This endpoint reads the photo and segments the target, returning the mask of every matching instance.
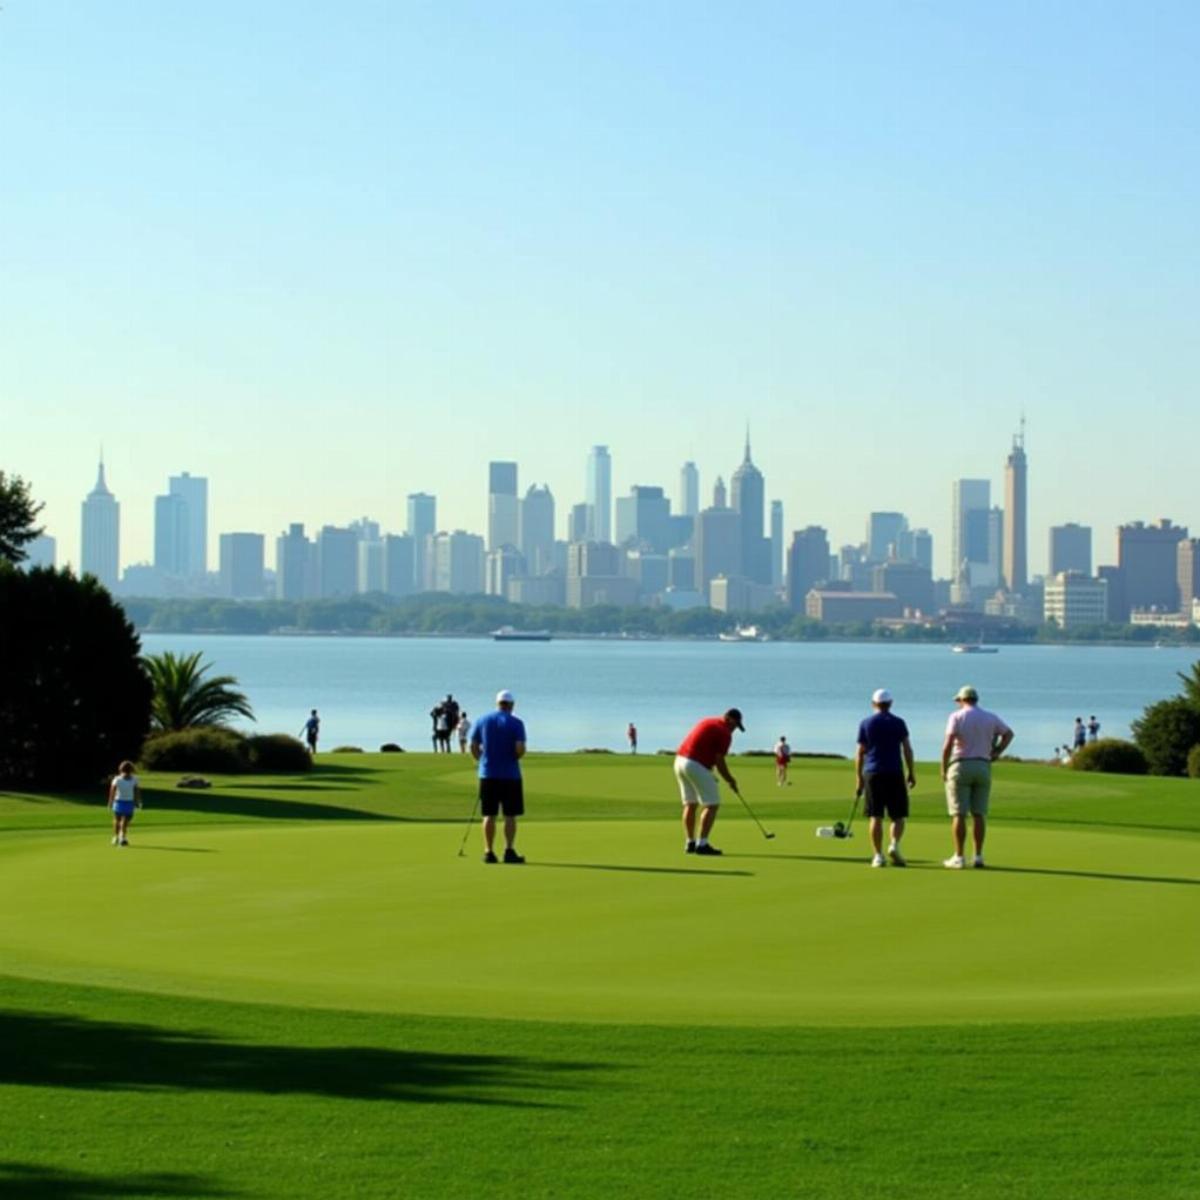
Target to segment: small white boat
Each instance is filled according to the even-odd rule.
[[[733,631],[720,632],[717,639],[724,642],[764,642],[769,640],[769,636],[756,625],[734,627]]]
[[[548,641],[552,640],[552,634],[546,630],[518,630],[507,624],[495,630],[491,635],[495,641]]]
[[[981,643],[961,643],[952,646],[952,652],[958,654],[994,654],[999,652],[999,648],[992,646],[986,646]]]

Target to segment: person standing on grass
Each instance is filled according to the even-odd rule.
[[[1086,727],[1087,733],[1087,738],[1089,742],[1097,740],[1100,728],[1100,724],[1095,715],[1091,715]]]
[[[120,763],[117,775],[113,777],[109,788],[108,805],[113,815],[113,828],[112,845],[124,847],[128,845],[128,828],[135,810],[142,807],[140,783],[134,772],[134,764],[127,760]]]
[[[1085,746],[1087,738],[1086,729],[1081,717],[1077,717],[1075,720],[1072,745],[1073,751],[1077,751]]]
[[[638,751],[638,734],[637,729],[634,723],[630,722],[627,729],[627,737],[630,748],[630,753],[636,755]]]
[[[774,749],[777,782],[777,786],[791,786],[787,776],[792,753],[785,735],[781,735]]]
[[[468,748],[468,739],[471,726],[471,722],[465,709],[461,714],[457,726],[457,730],[460,749],[460,753],[466,753]]]
[[[856,795],[865,795],[865,810],[869,820],[869,833],[874,852],[871,865],[876,868],[886,867],[889,859],[894,866],[905,867],[907,863],[899,847],[909,812],[909,790],[916,785],[913,754],[907,726],[903,720],[891,712],[893,697],[888,689],[877,689],[870,698],[875,713],[861,722],[858,731],[856,759]],[[890,819],[889,844],[886,859],[881,846],[884,816]]]
[[[311,756],[316,754],[319,734],[320,721],[317,710],[313,708],[309,717],[304,724],[301,731]]]
[[[945,785],[948,810],[951,817],[954,852],[943,864],[949,869],[963,869],[965,862],[966,817],[973,817],[974,867],[984,868],[983,850],[991,787],[991,764],[1002,755],[1014,738],[1014,733],[1000,717],[979,707],[977,689],[965,684],[953,697],[959,706],[948,718],[941,756],[941,777]]]
[[[506,688],[498,693],[496,699],[497,709],[476,722],[471,737],[471,754],[478,764],[480,809],[483,817],[484,863],[494,864],[499,861],[494,851],[496,817],[503,813],[505,845],[503,863],[520,864],[526,861],[515,849],[518,818],[524,814],[522,774],[519,763],[526,750],[526,731],[523,722],[514,715],[515,697]]]
[[[731,707],[723,716],[706,718],[697,723],[679,746],[674,763],[674,772],[681,794],[686,853],[708,856],[720,856],[721,852],[708,841],[721,802],[715,772],[736,792],[737,785],[726,764],[734,729],[745,732],[740,710]],[[698,839],[696,835],[697,808],[702,808]]]

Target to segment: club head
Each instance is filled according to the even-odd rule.
[[[765,832],[764,836],[766,840],[773,840],[776,835],[772,832]]]

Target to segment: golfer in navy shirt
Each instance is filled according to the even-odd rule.
[[[916,786],[913,755],[906,722],[891,712],[893,697],[887,689],[879,689],[872,694],[873,715],[860,723],[856,759],[856,794],[864,795],[874,853],[871,866],[886,867],[889,858],[894,866],[907,866],[899,847],[909,810],[908,788]],[[886,859],[882,850],[882,828],[884,815],[891,819],[890,842]]]
[[[514,848],[518,819],[524,813],[522,780],[519,761],[525,753],[526,735],[524,723],[512,713],[516,700],[509,690],[501,690],[496,697],[497,709],[476,722],[471,734],[471,754],[478,764],[480,809],[483,815],[484,863],[498,863],[494,848],[496,817],[503,812],[504,819],[505,847],[503,861],[508,864],[519,864],[525,861]]]

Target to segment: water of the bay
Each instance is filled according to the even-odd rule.
[[[464,638],[267,637],[144,634],[145,653],[201,651],[216,673],[234,675],[252,703],[259,731],[298,734],[311,707],[322,717],[321,748],[350,743],[369,750],[391,740],[410,750],[430,749],[430,708],[451,691],[473,717],[491,709],[498,688],[512,688],[529,732],[530,748],[563,751],[591,746],[624,750],[626,725],[637,723],[642,752],[675,747],[695,719],[738,705],[744,713],[747,733],[735,739],[735,749],[768,748],[784,733],[796,750],[853,754],[857,722],[869,712],[870,693],[887,686],[896,696],[895,711],[908,721],[918,758],[936,759],[953,692],[964,682],[978,686],[982,705],[1000,713],[1018,733],[1011,753],[1028,758],[1049,758],[1054,747],[1070,741],[1074,717],[1098,716],[1102,735],[1129,737],[1129,724],[1146,705],[1180,690],[1176,672],[1186,671],[1198,656],[1194,649],[1088,646],[1005,646],[996,654],[960,656],[945,645],[893,645],[882,643],[784,643],[736,644],[707,641],[564,640],[518,643]]]

